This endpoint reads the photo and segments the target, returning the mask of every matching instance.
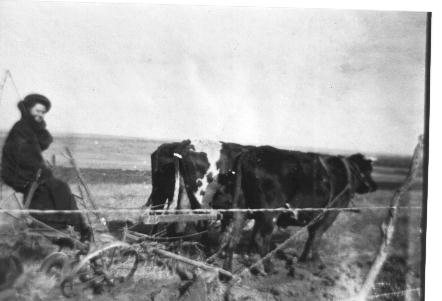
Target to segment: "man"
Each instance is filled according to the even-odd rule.
[[[49,99],[42,95],[36,94],[30,94],[17,104],[22,116],[20,120],[11,128],[4,145],[2,155],[1,175],[4,182],[16,191],[24,194],[25,201],[38,174],[38,185],[33,195],[29,208],[43,210],[55,209],[60,210],[74,210],[78,209],[74,198],[68,185],[64,182],[54,177],[46,163],[41,153],[48,148],[54,140],[46,128],[44,117],[51,107]],[[63,229],[70,225],[74,226],[75,230],[80,232],[82,241],[89,240],[91,235],[91,229],[86,224],[81,214],[32,214],[35,218],[57,229]]]

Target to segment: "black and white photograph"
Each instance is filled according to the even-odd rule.
[[[425,273],[429,148],[431,12],[422,11],[245,6],[63,1],[2,2],[0,11],[0,300],[200,300],[221,301],[260,300],[369,301],[425,300]]]

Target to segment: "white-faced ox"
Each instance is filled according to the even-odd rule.
[[[218,184],[232,171],[235,158],[249,147],[231,143],[196,140],[185,140],[181,142],[166,143],[159,146],[151,155],[152,185],[152,191],[145,206],[149,206],[153,209],[190,209],[209,208],[214,195],[223,187]],[[176,234],[185,232],[186,223],[177,223],[169,227],[169,232]],[[179,185],[178,190],[176,184],[176,163],[175,158],[179,158]],[[173,197],[176,191],[178,191],[178,196]]]

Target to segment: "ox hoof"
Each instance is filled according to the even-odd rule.
[[[321,258],[322,257],[316,256],[312,256],[314,257],[306,258],[302,258],[304,257],[299,258],[298,263],[307,264],[319,269],[322,270],[326,268],[326,265]]]
[[[304,254],[299,257],[298,262],[303,263],[311,263],[322,262],[322,260],[320,256],[319,255],[305,256]]]
[[[269,274],[273,274],[277,273],[277,272],[274,265],[271,261],[268,262],[264,264],[264,269],[265,273],[269,275]]]
[[[219,280],[223,281],[224,282],[231,282],[229,281],[233,279],[232,278],[228,276],[221,273],[219,273]]]
[[[295,275],[295,268],[292,266],[288,267],[287,266],[288,271],[287,276],[292,277],[296,276]]]
[[[305,256],[300,256],[302,257],[299,257],[297,262],[300,263],[308,263],[308,262],[313,260],[309,259]]]
[[[258,267],[252,267],[250,270],[251,274],[255,275],[256,276],[260,275],[263,276],[267,276],[267,273],[262,269]]]
[[[270,261],[266,261],[259,265],[250,269],[252,273],[252,274],[257,275],[267,276],[271,274],[275,274],[277,272],[273,263],[269,260]]]

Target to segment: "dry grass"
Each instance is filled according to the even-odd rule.
[[[107,207],[116,208],[140,208],[146,202],[151,190],[151,185],[137,184],[125,184],[103,183],[105,184],[100,184],[88,185],[94,197],[98,207],[109,208]],[[78,186],[72,186],[73,193],[78,193]]]
[[[15,281],[14,286],[16,293],[17,300],[44,300],[48,298],[53,291],[57,283],[57,279],[53,276],[49,276],[45,274],[38,271],[39,265],[37,264],[30,265],[24,265],[24,273]]]
[[[98,208],[111,209],[129,208],[134,209],[141,208],[146,202],[151,190],[151,185],[137,184],[122,184],[109,183],[105,184],[99,184],[89,185],[92,194]],[[111,214],[106,214],[105,217],[109,219],[116,219],[120,220],[124,219],[128,219],[133,221],[138,220],[141,212],[128,212],[123,215],[117,213]],[[73,193],[80,194],[78,186],[70,185]],[[89,216],[94,220],[93,214]],[[79,207],[83,207],[80,204],[79,202]]]

